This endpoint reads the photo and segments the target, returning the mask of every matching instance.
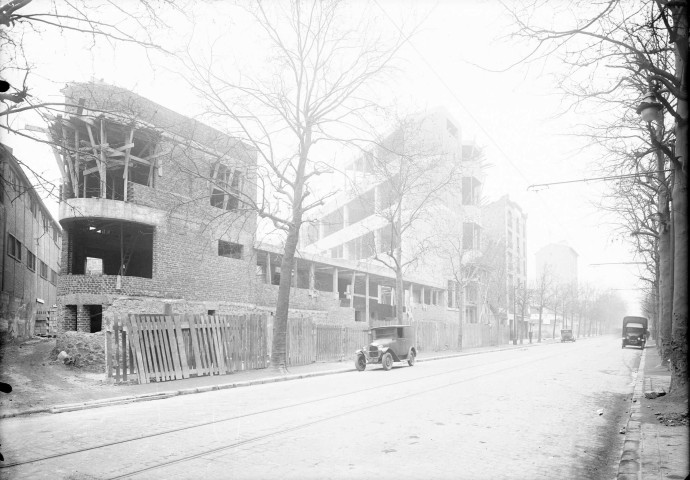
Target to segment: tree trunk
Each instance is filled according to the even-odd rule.
[[[543,306],[540,306],[539,313],[538,335],[538,343],[541,343],[542,337],[542,322]]]
[[[675,122],[676,145],[675,154],[679,163],[674,168],[673,190],[672,194],[674,239],[673,244],[673,306],[671,356],[672,390],[686,390],[688,381],[687,358],[688,274],[687,270],[688,262],[687,184],[686,172],[688,159],[688,77],[690,73],[687,62],[688,50],[688,22],[687,1],[683,5],[674,7],[674,22],[677,27],[675,42],[675,74],[680,80],[680,95],[677,99],[676,113],[683,120]]]
[[[465,288],[463,284],[458,283],[459,292],[456,296],[458,301],[458,349],[462,351],[463,343],[463,333],[465,306],[464,298],[465,294]]]
[[[274,369],[282,372],[286,372],[287,361],[286,352],[287,326],[292,275],[294,267],[295,255],[299,237],[299,228],[294,226],[290,227],[286,240],[284,252],[281,263],[280,280],[273,329],[273,340],[271,358],[271,363]]]
[[[657,203],[657,209],[660,221],[658,251],[659,273],[658,280],[658,301],[659,337],[657,344],[660,348],[662,363],[666,363],[670,360],[672,329],[673,283],[672,264],[671,235],[668,190],[668,185],[665,172],[666,166],[665,158],[661,149],[657,148],[656,153],[658,184],[659,189]],[[661,141],[663,136],[663,113],[659,114],[656,133],[657,141]]]
[[[687,205],[687,183],[684,172],[677,168],[675,172],[673,195],[674,254],[673,307],[671,354],[670,359],[672,375],[672,390],[687,388],[688,377],[687,362],[687,334],[688,300],[687,293],[688,289],[687,280],[688,244]]]
[[[311,130],[307,128],[301,143],[300,154],[300,160],[296,170],[294,185],[292,208],[292,221],[288,229],[281,266],[280,279],[273,330],[273,340],[271,358],[272,368],[284,374],[287,370],[287,357],[286,352],[287,328],[292,277],[295,261],[295,254],[298,244],[303,212],[302,205],[302,198],[304,190],[304,172],[311,143]]]
[[[396,270],[396,318],[398,324],[404,324],[404,315],[403,308],[405,304],[405,296],[404,291],[403,276],[401,268],[397,267]]]
[[[555,332],[557,320],[557,312],[555,308],[554,309],[554,323],[552,333],[552,338],[555,339]]]

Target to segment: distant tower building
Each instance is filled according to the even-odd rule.
[[[556,244],[548,244],[536,252],[536,272],[537,278],[541,277],[546,270],[549,273],[557,284],[566,285],[577,285],[578,281],[578,253],[564,241]]]

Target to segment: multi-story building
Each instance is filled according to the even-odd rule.
[[[60,280],[57,300],[64,330],[95,331],[113,315],[132,313],[210,313],[227,314],[274,310],[280,279],[281,247],[256,241],[257,213],[247,205],[256,198],[256,154],[242,142],[126,90],[103,84],[70,84],[64,91],[71,109],[51,122],[51,134],[61,145],[64,184],[59,214],[64,233]],[[340,212],[347,220],[322,222],[319,226],[324,241],[331,233],[345,235],[340,241],[326,242],[298,251],[290,296],[291,315],[307,315],[319,323],[368,327],[367,319],[393,317],[392,294],[396,274],[382,265],[376,264],[365,254],[371,245],[351,224],[376,226],[365,204],[338,199],[329,213]],[[458,289],[449,287],[447,277],[433,272],[425,262],[418,272],[408,272],[404,278],[409,310],[418,319],[458,319],[453,296]],[[446,198],[458,199],[447,211],[462,234],[463,217],[452,211],[476,206],[479,179],[469,180],[475,194],[452,191]],[[477,330],[465,346],[480,345],[489,338]],[[468,251],[478,248],[479,234],[475,230],[466,239]],[[379,185],[374,185],[362,194],[379,202]],[[385,242],[385,229],[374,228],[374,242]],[[458,135],[449,119],[440,116],[449,135]]]
[[[453,270],[453,260],[461,258],[463,263],[470,262],[477,256],[481,246],[481,213],[478,207],[483,177],[480,156],[473,146],[462,145],[460,131],[455,122],[445,110],[439,109],[414,121],[414,138],[401,128],[395,131],[378,147],[344,166],[346,188],[318,211],[302,235],[302,250],[309,253],[356,261],[363,265],[389,266],[397,261],[408,266],[403,283],[405,313],[416,318],[457,321],[457,308],[464,308],[466,322],[479,323],[477,287],[474,281],[463,281],[461,273]],[[373,309],[361,304],[361,311],[368,310],[370,320],[394,316],[395,307],[395,282],[391,280],[380,286],[379,300],[389,308]],[[422,152],[401,152],[403,142]],[[399,259],[394,258],[397,241],[402,245]],[[417,167],[411,167],[408,162],[417,162]]]
[[[246,288],[249,279],[256,277],[255,257],[253,249],[256,216],[240,207],[243,196],[255,197],[255,153],[240,141],[126,90],[103,84],[74,83],[63,89],[69,109],[53,120],[50,129],[53,139],[61,146],[63,183],[59,222],[63,227],[63,244],[58,302],[62,312],[63,330],[100,331],[104,312],[162,312],[163,301],[175,302],[176,308],[193,310],[198,313],[216,310],[218,301],[253,302],[253,288]]]
[[[578,253],[565,241],[549,244],[543,247],[536,252],[536,274],[538,279],[545,274],[551,277],[553,282],[560,285],[577,287],[578,281]]]
[[[0,196],[2,203],[0,222],[2,226],[2,235],[0,239],[3,254],[0,305],[0,316],[8,322],[12,334],[20,336],[33,334],[37,314],[45,318],[46,314],[52,310],[56,302],[56,292],[60,267],[60,257],[62,234],[60,226],[53,218],[9,147],[0,144]]]
[[[515,317],[516,303],[516,290],[526,288],[527,273],[526,268],[526,228],[527,216],[518,204],[505,195],[499,199],[482,207],[482,219],[486,238],[487,248],[486,256],[493,268],[493,279],[491,283],[489,301],[493,314],[504,320],[512,321]],[[521,308],[517,308],[518,317],[521,313]]]

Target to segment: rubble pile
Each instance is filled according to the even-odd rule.
[[[686,426],[689,424],[688,419],[688,413],[655,413],[659,422],[666,426]]]
[[[92,333],[69,331],[58,334],[55,347],[51,353],[51,360],[55,360],[71,366],[91,371],[105,371],[104,332]]]

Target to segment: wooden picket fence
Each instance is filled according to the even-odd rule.
[[[369,340],[369,335],[367,330],[362,330],[342,327],[338,326],[322,325],[317,327],[315,343],[316,345],[316,361],[343,361],[353,357],[356,350],[365,347]]]
[[[242,370],[265,368],[267,364],[266,315],[220,316],[192,315],[130,315],[125,318],[116,318],[111,327],[106,330],[106,369],[108,377],[116,382],[127,381],[129,376],[135,374],[140,383],[156,382],[187,378],[193,376],[226,374]]]

